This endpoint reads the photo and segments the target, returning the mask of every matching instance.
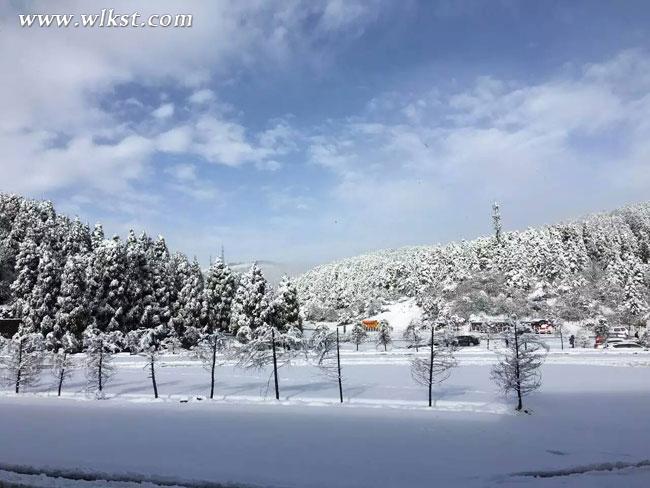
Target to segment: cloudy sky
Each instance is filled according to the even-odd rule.
[[[130,228],[165,235],[171,246],[205,262],[224,245],[231,260],[265,259],[300,265],[318,263],[375,249],[475,237],[490,232],[490,202],[501,201],[506,229],[525,228],[650,198],[650,4],[645,1],[549,1],[228,0],[205,2],[60,1],[13,1],[0,5],[0,190],[53,200],[60,210],[93,223],[100,219],[109,232],[123,234]],[[19,28],[18,13],[96,13],[107,6],[124,13],[193,13],[193,26],[188,29],[93,29]]]

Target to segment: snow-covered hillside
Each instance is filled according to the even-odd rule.
[[[611,315],[614,322],[642,324],[648,312],[650,292],[650,204],[645,203],[575,221],[541,228],[502,234],[500,238],[488,237],[431,247],[424,246],[380,251],[316,267],[298,278],[297,284],[307,317],[335,319],[344,315],[367,316],[376,314],[377,303],[426,294],[455,300],[454,291],[461,286],[466,299],[472,292],[481,291],[494,295],[516,296],[548,307],[551,314],[567,320],[595,319],[599,315]],[[466,314],[491,311],[489,306],[477,300],[472,305],[463,307]]]

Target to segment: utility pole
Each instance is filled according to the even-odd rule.
[[[500,209],[499,204],[495,201],[492,206],[493,214],[492,212],[493,227],[495,232],[495,236],[498,243],[501,244],[501,235],[502,229]]]

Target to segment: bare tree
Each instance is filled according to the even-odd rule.
[[[339,327],[337,327],[335,332],[324,326],[317,328],[311,339],[310,349],[315,355],[315,362],[317,366],[327,378],[336,379],[338,383],[339,395],[340,402],[343,403],[342,372],[340,354],[340,340]]]
[[[250,369],[262,369],[268,365],[272,365],[272,375],[274,380],[275,392],[275,398],[279,401],[279,387],[278,372],[279,368],[290,364],[292,357],[298,353],[299,349],[294,349],[288,350],[278,346],[284,341],[282,334],[268,324],[264,324],[251,332],[250,336],[245,344],[241,344],[236,348],[232,350],[238,367]]]
[[[152,382],[152,386],[154,394],[154,398],[158,399],[158,391],[155,368],[162,345],[162,339],[165,334],[165,327],[161,326],[158,326],[152,329],[146,329],[142,334],[139,343],[138,352],[147,359],[147,363],[145,367],[148,371],[148,375]]]
[[[499,362],[492,368],[491,377],[501,388],[507,394],[512,391],[516,393],[518,402],[516,410],[521,411],[523,407],[522,398],[529,393],[541,387],[541,375],[539,371],[544,359],[547,348],[545,344],[527,334],[522,334],[518,328],[518,322],[515,315],[511,319],[511,328],[505,353],[501,354]]]
[[[217,363],[218,353],[226,348],[227,341],[225,335],[216,329],[202,334],[196,349],[195,350],[197,356],[203,363],[205,368],[209,370],[211,374],[210,393],[210,399],[214,399],[215,374]]]
[[[567,332],[567,330],[566,326],[562,320],[560,319],[554,319],[553,323],[555,330],[555,334],[560,338],[561,344],[561,350],[564,350],[564,336]]]
[[[79,349],[79,343],[72,333],[67,332],[59,339],[55,342],[52,357],[52,374],[56,380],[57,388],[57,396],[61,396],[63,385],[65,381],[71,377],[75,362],[70,355]]]
[[[122,339],[122,335],[118,331],[106,332],[102,332],[98,330],[96,326],[92,325],[84,331],[83,343],[87,358],[86,365],[87,387],[88,391],[95,391],[98,397],[102,397],[104,393],[104,389],[107,383],[114,374],[114,368],[112,364],[112,358],[114,354],[119,348],[119,344]]]
[[[42,365],[42,352],[44,347],[42,334],[18,331],[10,340],[5,341],[4,350],[0,356],[0,366],[3,370],[3,379],[5,383],[13,385],[15,389],[15,393],[19,393],[21,388],[27,386],[34,386],[38,381]]]
[[[428,406],[432,407],[432,394],[433,386],[442,382],[449,377],[451,368],[455,367],[457,363],[453,355],[453,351],[452,347],[438,347],[434,345],[434,333],[435,325],[429,324],[430,333],[429,358],[414,358],[411,362],[411,374],[413,379],[418,383],[428,388]]]

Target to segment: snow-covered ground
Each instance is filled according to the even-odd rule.
[[[361,486],[375,487],[412,486],[650,486],[650,428],[650,352],[576,350],[561,351],[553,346],[543,370],[544,386],[526,401],[533,414],[513,414],[513,402],[502,398],[488,377],[495,355],[481,346],[458,351],[459,365],[437,392],[434,409],[425,407],[426,391],[410,379],[409,366],[412,350],[399,349],[380,354],[369,345],[359,354],[347,348],[343,354],[345,404],[338,404],[336,384],[322,377],[315,368],[302,361],[280,371],[281,402],[274,401],[267,372],[241,371],[228,364],[218,368],[217,399],[207,400],[209,374],[189,355],[164,356],[158,371],[161,399],[154,401],[142,358],[119,354],[116,375],[108,386],[106,401],[85,396],[83,375],[79,371],[65,389],[65,398],[55,398],[47,376],[41,385],[17,396],[5,390],[0,397],[0,479],[35,486],[158,486],[173,483],[192,486],[243,485],[304,487]],[[32,474],[44,470],[52,476]],[[64,480],[55,478],[66,470]]]

